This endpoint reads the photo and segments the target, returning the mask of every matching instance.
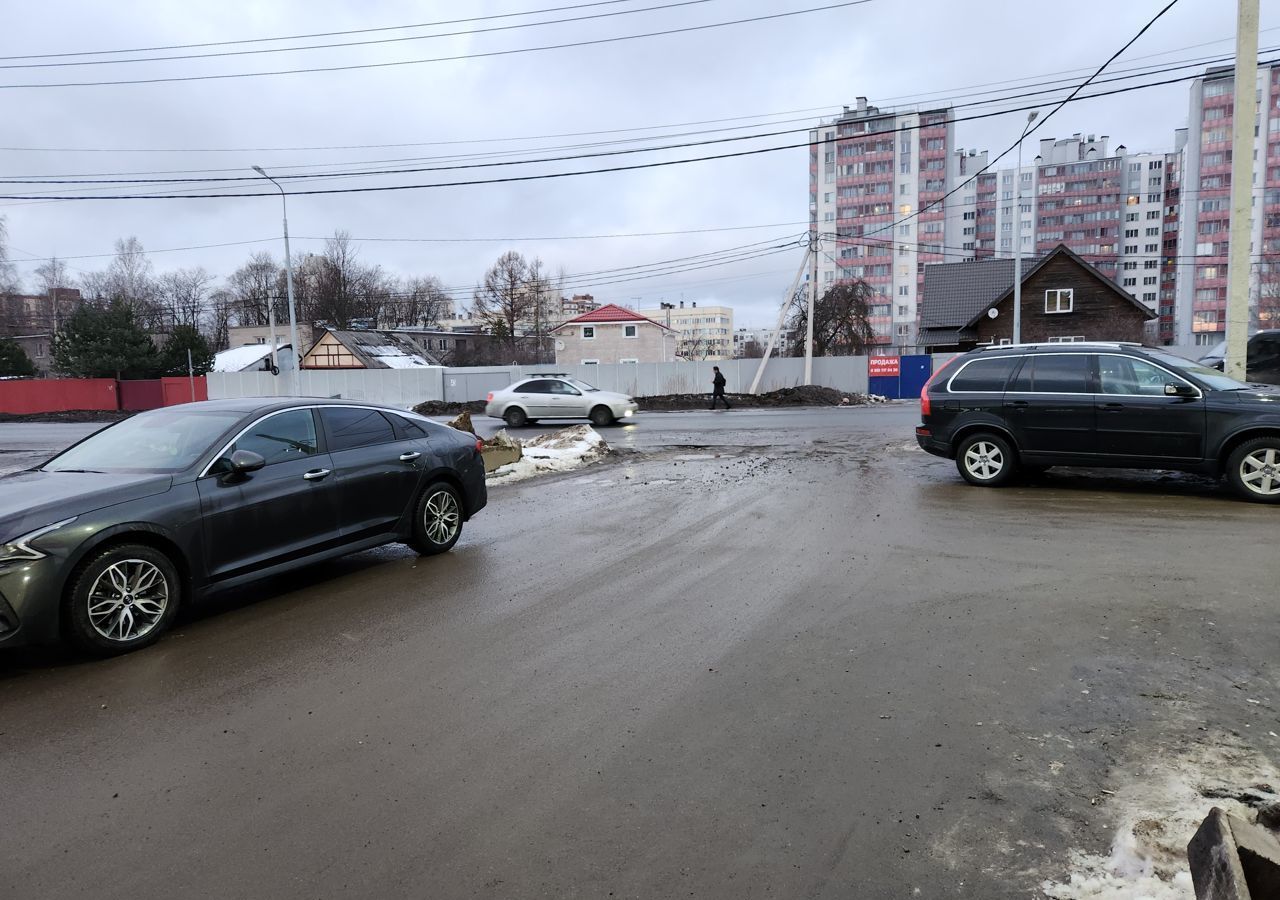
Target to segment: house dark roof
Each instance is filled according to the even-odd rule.
[[[637,322],[654,325],[670,331],[666,326],[636,312],[614,304],[606,304],[567,321],[552,331],[574,324],[612,324]]]
[[[924,345],[943,345],[956,343],[972,337],[971,331],[986,312],[1010,299],[1013,291],[1014,259],[989,259],[967,262],[926,265],[919,342]],[[1066,255],[1090,275],[1094,276],[1121,298],[1143,313],[1146,318],[1154,318],[1156,314],[1095,267],[1062,243],[1039,259],[1024,257],[1022,261],[1022,280],[1023,284],[1046,264],[1061,255]]]
[[[959,334],[972,320],[1012,287],[1014,274],[1014,259],[988,259],[968,262],[934,264],[926,266],[921,317],[920,344],[953,343],[960,338]],[[1023,276],[1035,265],[1036,260],[1023,257]]]
[[[369,369],[391,369],[420,368],[440,365],[439,360],[408,337],[388,331],[364,330],[330,330],[332,334],[358,359]]]

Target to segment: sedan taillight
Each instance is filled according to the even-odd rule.
[[[493,392],[488,392],[486,402],[492,404],[494,396]]]

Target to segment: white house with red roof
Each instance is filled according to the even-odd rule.
[[[551,331],[555,341],[556,363],[564,365],[666,362],[675,360],[677,332],[634,311],[612,304],[607,304],[571,319]]]

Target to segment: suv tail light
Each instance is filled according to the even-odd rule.
[[[923,386],[920,393],[921,409],[921,414],[922,418],[927,417],[931,414],[931,403],[929,395],[929,388],[934,382],[958,357],[953,357],[932,373],[929,378]]]

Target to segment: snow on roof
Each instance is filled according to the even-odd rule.
[[[236,372],[259,368],[257,364],[272,352],[268,344],[251,344],[222,351],[216,354],[211,371],[218,372]],[[278,345],[284,347],[284,343]]]
[[[431,365],[419,355],[411,355],[399,354],[397,355],[375,355],[376,359],[384,364],[389,368],[396,369],[404,369],[424,367],[428,367]],[[371,348],[365,348],[367,352]]]

